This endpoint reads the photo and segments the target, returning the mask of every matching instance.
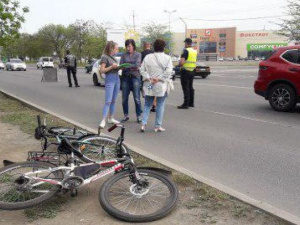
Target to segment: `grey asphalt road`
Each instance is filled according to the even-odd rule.
[[[140,133],[134,112],[133,100],[131,97],[130,114],[130,122],[126,123],[126,142],[209,179],[246,195],[252,198],[272,205],[296,216],[300,217],[300,181],[299,177],[300,171],[300,119],[300,107],[297,108],[290,113],[281,113],[273,111],[267,101],[253,93],[253,83],[257,75],[257,67],[213,67],[211,76],[206,79],[195,79],[194,84],[196,94],[195,101],[195,109],[179,110],[175,107],[183,102],[182,92],[178,78],[175,82],[176,90],[172,92],[167,101],[163,126],[168,130],[163,133],[153,133],[154,115],[151,116],[146,133]],[[104,92],[103,88],[92,86],[92,76],[80,70],[78,77],[81,88],[68,88],[65,71],[59,69],[60,81],[56,83],[41,83],[42,71],[31,67],[26,72],[20,71],[0,71],[0,89],[20,97],[92,128],[96,129],[101,119],[101,111],[104,100]],[[122,119],[121,94],[118,98],[116,119]]]

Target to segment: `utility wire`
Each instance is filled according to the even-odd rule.
[[[234,19],[229,19],[215,20],[199,19],[188,18],[184,18],[182,19],[191,20],[205,21],[210,22],[216,22],[231,21],[236,21],[251,20],[263,19],[272,18],[277,18],[286,16],[290,16],[288,15],[280,15],[276,16],[272,16],[260,17],[244,18]]]

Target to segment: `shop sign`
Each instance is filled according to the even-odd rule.
[[[271,51],[275,49],[276,48],[280,47],[287,46],[287,43],[270,43],[266,44],[247,44],[247,50],[250,51]]]
[[[226,38],[226,34],[219,34],[219,37],[222,38]]]
[[[210,29],[206,29],[205,32],[205,36],[212,36],[212,30]]]
[[[193,39],[196,39],[197,38],[197,34],[192,34],[189,36]]]
[[[265,37],[269,36],[269,33],[265,32],[248,33],[248,32],[246,33],[240,33],[239,37],[240,36],[242,38],[247,37],[251,38],[252,37]]]
[[[200,40],[203,41],[209,41],[211,39],[208,37],[200,37]]]

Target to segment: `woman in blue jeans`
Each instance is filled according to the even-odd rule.
[[[119,69],[117,60],[114,57],[115,54],[118,53],[118,46],[115,42],[111,41],[109,41],[106,46],[100,60],[100,73],[104,73],[106,74],[105,81],[105,103],[103,109],[103,113],[102,120],[99,126],[99,129],[103,129],[106,124],[106,120],[107,116],[108,118],[108,123],[113,123],[115,124],[120,122],[114,119],[115,106],[116,102],[116,101],[120,88],[120,80],[118,72]],[[109,113],[109,117],[108,117],[108,113]]]
[[[155,132],[162,132],[166,130],[162,126],[163,117],[166,98],[170,89],[169,88],[169,84],[173,68],[172,61],[170,57],[164,53],[164,49],[166,45],[164,41],[158,38],[154,43],[154,53],[146,56],[141,66],[140,71],[143,77],[144,84],[143,85],[143,89],[145,93],[145,104],[144,108],[142,121],[141,132],[145,132],[145,130],[152,105],[155,97],[156,97],[157,101],[156,108]]]
[[[141,53],[135,51],[136,47],[134,39],[129,39],[125,41],[125,46],[127,50],[122,56],[120,62],[121,64],[126,63],[130,63],[132,66],[129,68],[123,69],[122,76],[122,103],[124,115],[122,122],[125,122],[129,120],[129,110],[128,101],[130,93],[132,90],[134,99],[136,112],[137,122],[141,124],[141,116],[142,110],[140,96],[141,80],[141,76],[139,70],[141,63]]]

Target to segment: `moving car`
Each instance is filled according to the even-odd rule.
[[[194,76],[199,76],[203,78],[204,79],[209,75],[211,74],[210,67],[205,64],[206,63],[201,62],[197,62],[196,65],[197,65],[194,71]],[[175,66],[173,70],[175,71],[174,77],[177,75],[178,76],[180,76],[180,68],[177,64],[177,66]],[[176,78],[172,79],[174,80]]]
[[[24,62],[20,59],[10,59],[6,64],[6,70],[12,70],[10,71],[18,70],[22,70],[26,71],[26,67],[27,69],[25,62]]]
[[[300,99],[300,45],[295,46],[291,46],[278,48],[273,51],[270,55],[260,62],[259,67],[258,77],[254,84],[254,89],[255,93],[265,98],[275,110],[280,111],[289,111],[294,108]]]
[[[4,71],[5,67],[4,63],[0,60],[0,69],[3,69]]]
[[[53,58],[51,57],[42,57],[38,60],[37,65],[37,69],[42,68],[40,69],[47,68],[54,68]]]

